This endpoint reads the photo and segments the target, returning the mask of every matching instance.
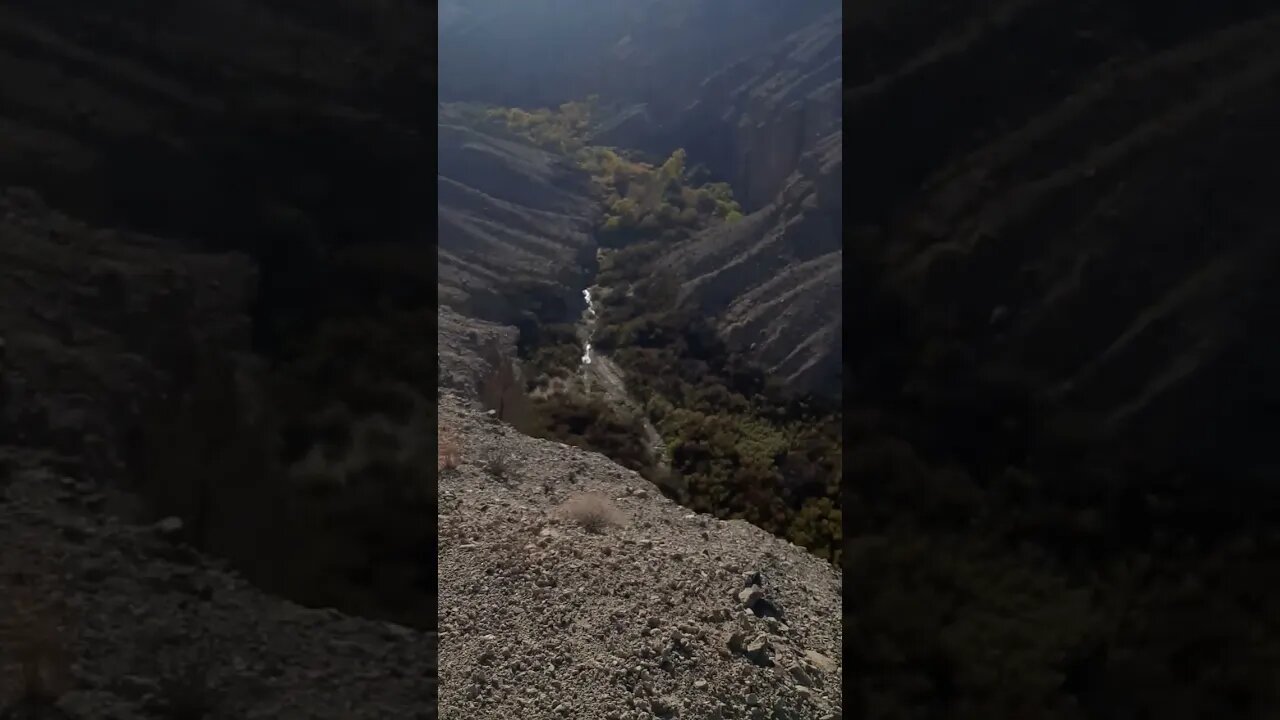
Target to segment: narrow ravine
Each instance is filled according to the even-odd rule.
[[[600,285],[593,285],[583,290],[583,296],[586,304],[580,323],[580,335],[584,344],[580,361],[580,372],[585,393],[599,392],[614,407],[640,419],[644,433],[644,444],[655,466],[662,475],[669,475],[670,461],[664,440],[649,418],[643,406],[634,399],[628,391],[623,370],[607,356],[600,353],[591,346],[599,319],[595,301],[604,290]],[[605,250],[597,250],[597,261],[602,260]]]

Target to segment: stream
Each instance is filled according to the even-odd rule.
[[[633,399],[627,388],[623,371],[609,357],[594,350],[592,344],[598,321],[598,313],[595,303],[602,290],[601,286],[593,285],[583,290],[582,294],[586,304],[580,323],[580,336],[583,342],[580,363],[580,371],[584,389],[589,394],[594,390],[600,392],[613,406],[633,415],[642,423],[645,436],[645,444],[656,466],[665,473],[670,470],[670,462],[664,441],[642,406]]]
[[[594,335],[597,319],[597,314],[594,305],[591,292],[592,288],[585,288],[582,293],[586,304],[582,320],[584,340],[583,351],[580,362],[584,366],[590,365],[592,361],[592,349],[591,340]]]

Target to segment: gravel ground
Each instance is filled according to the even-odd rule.
[[[439,493],[440,717],[445,719],[578,718],[585,720],[634,720],[653,718],[840,718],[840,573],[831,565],[743,521],[727,522],[692,512],[664,498],[653,485],[598,454],[521,435],[455,394],[441,397],[440,420],[460,444],[460,464],[442,474]]]
[[[174,518],[149,526],[129,525],[99,511],[116,491],[56,471],[47,457],[14,448],[0,448],[0,659],[0,718],[134,718],[279,719],[434,719],[435,636],[396,625],[342,615],[334,610],[310,610],[262,593],[217,562],[204,557],[173,539],[181,525]],[[19,701],[23,662],[48,675],[44,685],[57,688],[57,703],[46,708]]]

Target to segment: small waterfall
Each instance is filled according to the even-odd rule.
[[[591,288],[583,289],[583,296],[586,303],[586,307],[583,313],[584,340],[583,351],[581,362],[584,366],[592,363],[592,352],[591,339],[594,333],[596,322],[596,314],[591,293]]]

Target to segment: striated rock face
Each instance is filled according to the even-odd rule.
[[[1276,182],[1280,18],[1254,3],[1214,7],[1178,2],[1158,29],[1117,8],[1044,1],[1009,4],[985,22],[959,22],[948,28],[909,24],[906,11],[877,20],[902,38],[896,50],[879,40],[876,61],[855,61],[845,120],[858,164],[851,176],[849,218],[884,229],[863,260],[879,269],[885,287],[906,302],[920,336],[964,345],[976,367],[1000,367],[1030,386],[1051,418],[1071,418],[1149,465],[1173,468],[1213,456],[1247,468],[1260,451],[1258,422],[1278,391],[1265,368],[1277,358],[1267,330],[1278,319],[1272,292],[1280,270],[1276,215],[1263,190]],[[850,43],[876,40],[870,20],[852,29]],[[855,338],[855,343],[885,347],[888,338]]]
[[[586,176],[567,159],[547,152],[506,134],[496,135],[475,126],[443,109],[439,126],[438,253],[438,302],[472,316],[512,324],[530,310],[565,319],[581,304],[580,294],[595,264],[595,242],[591,233],[599,210],[590,195]]]
[[[803,157],[841,127],[842,40],[841,10],[835,10],[817,18],[796,31],[715,72],[702,82],[694,101],[675,116],[666,120],[658,136],[665,145],[684,147],[717,176],[729,180],[741,205],[751,211],[775,200]]]
[[[835,131],[805,156],[775,201],[738,222],[722,226],[679,248],[664,263],[684,270],[684,297],[718,319],[720,328],[730,345],[755,357],[772,374],[794,390],[838,397],[840,386],[842,305],[841,300],[841,203],[842,135]]]
[[[648,142],[668,146],[683,146],[715,175],[730,180],[743,207],[752,213],[741,222],[712,232],[676,252],[671,266],[684,268],[685,295],[716,319],[723,335],[733,348],[746,352],[792,390],[839,397],[841,356],[842,163],[841,96],[841,11],[824,13],[799,29],[709,76],[700,86],[697,100],[666,121]]]

